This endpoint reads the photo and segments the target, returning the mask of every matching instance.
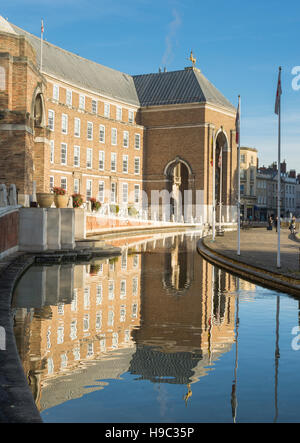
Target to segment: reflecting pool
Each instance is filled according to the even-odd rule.
[[[96,259],[89,263],[33,266],[23,276],[16,287],[13,300],[15,334],[17,345],[27,379],[44,422],[163,423],[238,422],[298,422],[300,418],[300,338],[299,301],[293,297],[260,287],[229,274],[211,265],[200,257],[196,251],[197,236],[193,234],[176,236],[161,235],[129,238],[110,241],[122,247],[122,256],[108,259]]]

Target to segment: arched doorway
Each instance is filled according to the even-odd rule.
[[[227,139],[225,134],[222,130],[217,134],[216,143],[216,152],[215,156],[216,160],[215,175],[215,191],[216,213],[216,220],[222,223],[222,215],[224,212],[224,207],[227,203],[227,179],[226,181],[227,173],[227,158],[228,144]]]
[[[170,201],[170,214],[172,219],[173,217],[175,221],[182,221],[182,217],[185,216],[185,207],[188,203],[188,199],[187,192],[190,188],[189,184],[189,180],[192,172],[189,164],[182,159],[178,157],[176,159],[168,164],[165,169],[165,174],[167,178],[167,189],[171,196]]]

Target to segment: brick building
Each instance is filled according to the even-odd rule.
[[[236,145],[234,136],[236,112],[235,108],[204,76],[201,71],[193,66],[180,71],[131,76],[82,58],[47,42],[43,42],[43,54],[41,63],[41,39],[0,18],[0,182],[17,184],[20,204],[28,204],[32,193],[32,182],[36,180],[38,192],[49,192],[52,186],[61,186],[67,189],[68,194],[79,192],[87,197],[97,197],[104,205],[113,203],[126,207],[133,205],[140,209],[142,204],[142,191],[146,191],[143,203],[146,209],[147,203],[155,204],[151,191],[173,191],[173,197],[170,202],[171,213],[175,213],[176,203],[180,202],[180,190],[184,206],[190,203],[188,216],[201,217],[206,223],[211,219],[213,194],[212,137],[216,139],[216,160],[222,151],[222,187],[220,187],[220,169],[216,163],[216,200],[221,201],[217,190],[222,189],[223,216],[227,222],[235,218],[236,190]],[[161,213],[161,198],[157,211]]]

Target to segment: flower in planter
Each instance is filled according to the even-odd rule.
[[[98,211],[100,209],[101,205],[101,203],[100,202],[95,199],[97,198],[92,197],[90,198],[91,206],[92,211]]]
[[[66,194],[66,190],[64,188],[58,187],[53,187],[53,189],[52,189],[54,194],[57,195],[64,195]]]
[[[73,201],[73,208],[79,208],[83,203],[83,198],[81,194],[76,193],[72,195]]]

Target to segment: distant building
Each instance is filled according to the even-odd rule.
[[[244,220],[254,220],[256,207],[256,183],[257,161],[257,149],[248,147],[241,147],[240,163],[241,195],[241,214]]]

